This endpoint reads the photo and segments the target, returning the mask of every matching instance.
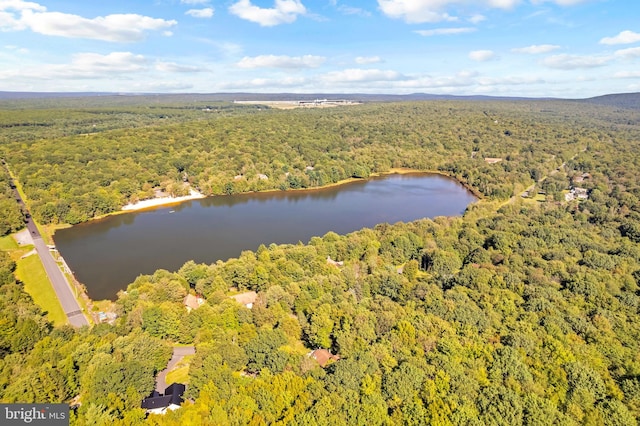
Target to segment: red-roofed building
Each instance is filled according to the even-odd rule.
[[[239,294],[230,297],[235,300],[239,303],[250,309],[251,309],[257,298],[257,293],[254,291],[251,291]]]
[[[325,367],[330,361],[336,361],[340,359],[340,356],[331,354],[330,350],[324,349],[317,349],[310,352],[308,356],[316,360],[321,367]]]

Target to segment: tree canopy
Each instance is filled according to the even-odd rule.
[[[52,326],[12,276],[14,265],[6,255],[0,256],[2,318],[0,326],[0,399],[4,402],[81,402],[72,412],[72,424],[503,424],[508,425],[575,424],[634,425],[640,416],[640,221],[639,112],[548,101],[529,102],[429,102],[374,104],[328,110],[273,111],[262,109],[178,122],[101,131],[88,135],[4,141],[1,149],[17,153],[8,159],[40,220],[62,221],[83,220],[118,207],[163,182],[187,180],[209,194],[266,189],[312,186],[398,167],[445,171],[476,190],[485,198],[459,217],[425,219],[407,223],[385,224],[344,235],[328,233],[302,244],[262,246],[227,261],[207,265],[189,262],[175,272],[161,270],[137,278],[116,300],[117,322],[78,330]],[[146,418],[139,402],[153,389],[153,376],[167,365],[173,343],[195,345],[196,355],[189,361],[187,401],[175,412]],[[250,309],[229,297],[249,290],[258,294]],[[588,199],[565,201],[564,193],[577,186],[585,189]],[[182,302],[188,293],[206,300],[199,308],[188,311]],[[311,351],[324,348],[335,356],[321,364]],[[519,195],[534,183],[533,195]],[[483,158],[502,158],[491,165]],[[344,264],[327,263],[327,256]],[[270,179],[252,178],[261,172]]]

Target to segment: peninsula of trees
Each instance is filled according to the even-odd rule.
[[[262,246],[235,259],[208,265],[189,262],[175,272],[160,270],[137,279],[116,300],[117,321],[78,330],[53,326],[14,278],[15,259],[0,253],[0,358],[0,399],[4,402],[70,402],[73,425],[123,424],[302,424],[635,425],[640,413],[640,111],[619,106],[565,101],[447,101],[372,103],[342,108],[279,111],[203,100],[116,99],[63,101],[63,108],[46,101],[10,101],[0,112],[0,151],[25,194],[35,218],[43,223],[76,223],[119,210],[125,203],[152,196],[155,189],[177,194],[192,186],[209,195],[265,190],[313,187],[402,167],[449,174],[483,197],[461,217],[380,225],[345,235],[330,233],[312,238],[307,244]],[[196,346],[183,378],[189,384],[182,408],[162,416],[146,414],[140,403],[154,388],[154,375],[168,364],[172,343]],[[0,201],[4,234],[21,227],[7,187]],[[249,308],[229,296],[250,290],[258,295]],[[337,356],[322,366],[309,352],[324,348]],[[201,295],[204,303],[188,311],[183,302],[188,294]],[[571,199],[565,195],[579,186],[588,199]]]

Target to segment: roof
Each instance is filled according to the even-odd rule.
[[[165,389],[165,395],[176,395],[176,394],[180,396],[185,392],[186,388],[187,387],[183,384],[179,383],[173,383]]]
[[[203,299],[198,297],[191,294],[189,294],[185,297],[184,301],[184,305],[188,308],[192,309],[196,309],[200,307],[204,302],[204,300]]]
[[[231,296],[230,297],[235,300],[239,303],[243,305],[249,305],[255,303],[257,297],[257,293],[254,291],[251,291],[247,292]]]
[[[177,395],[170,395],[154,397],[150,397],[146,398],[142,401],[141,408],[149,410],[168,407],[171,405],[180,405],[182,401],[181,396]]]
[[[321,367],[326,366],[330,360],[336,361],[340,359],[340,356],[331,354],[329,350],[325,349],[317,349],[309,353],[309,356],[315,359]]]
[[[174,383],[165,389],[165,395],[162,395],[155,391],[148,397],[142,400],[141,408],[149,410],[164,408],[174,405],[178,406],[183,402],[182,395],[187,387],[184,384]]]

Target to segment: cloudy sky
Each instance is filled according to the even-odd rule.
[[[0,0],[0,91],[199,92],[393,93],[398,94],[418,93],[581,98],[611,93],[640,91],[640,3],[636,0],[123,0],[66,0],[44,1]]]

